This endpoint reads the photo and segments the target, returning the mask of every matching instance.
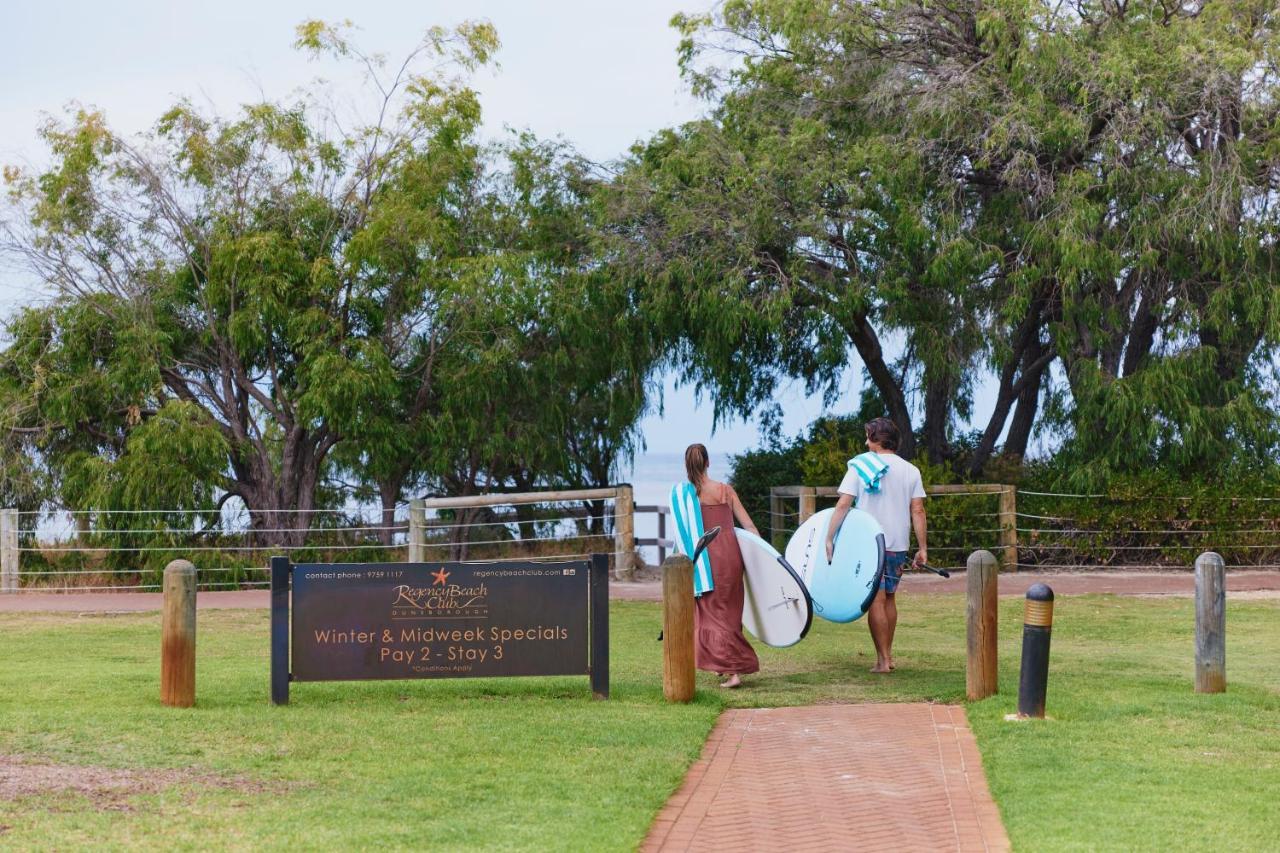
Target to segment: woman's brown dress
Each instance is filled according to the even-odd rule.
[[[697,668],[727,675],[735,674],[744,675],[760,671],[756,653],[743,634],[742,625],[745,592],[743,558],[735,535],[733,513],[721,486],[720,503],[701,503],[704,531],[720,525],[721,533],[708,546],[714,589],[695,599],[695,660]],[[700,499],[713,497],[705,494]]]

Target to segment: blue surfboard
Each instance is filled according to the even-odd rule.
[[[843,623],[855,621],[865,613],[876,595],[884,568],[884,535],[879,523],[870,515],[855,508],[848,511],[835,540],[832,561],[828,564],[825,552],[826,536],[834,510],[826,509],[810,517],[792,536],[785,550],[786,559],[803,581],[812,599],[814,614],[829,621]]]
[[[705,533],[698,494],[692,483],[684,481],[674,484],[670,493],[670,508],[676,531],[675,545],[686,556],[692,559],[697,541]],[[696,597],[713,589],[713,583],[709,555],[704,550],[694,567],[694,588]]]

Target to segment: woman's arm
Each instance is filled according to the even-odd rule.
[[[731,508],[735,518],[742,528],[758,536],[759,532],[736,493],[731,487],[726,485],[726,489],[729,495]]]

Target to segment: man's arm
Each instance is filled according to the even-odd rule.
[[[841,493],[829,525],[825,546],[827,559],[830,565],[833,558],[834,540],[845,518],[852,507],[854,499],[852,495]]]
[[[913,562],[917,566],[928,562],[927,547],[927,522],[924,498],[912,498],[911,503],[911,512],[912,522],[918,545],[918,550]]]

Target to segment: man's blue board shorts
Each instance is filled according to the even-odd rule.
[[[882,577],[880,587],[886,594],[895,594],[908,560],[908,551],[885,551],[885,571]]]

